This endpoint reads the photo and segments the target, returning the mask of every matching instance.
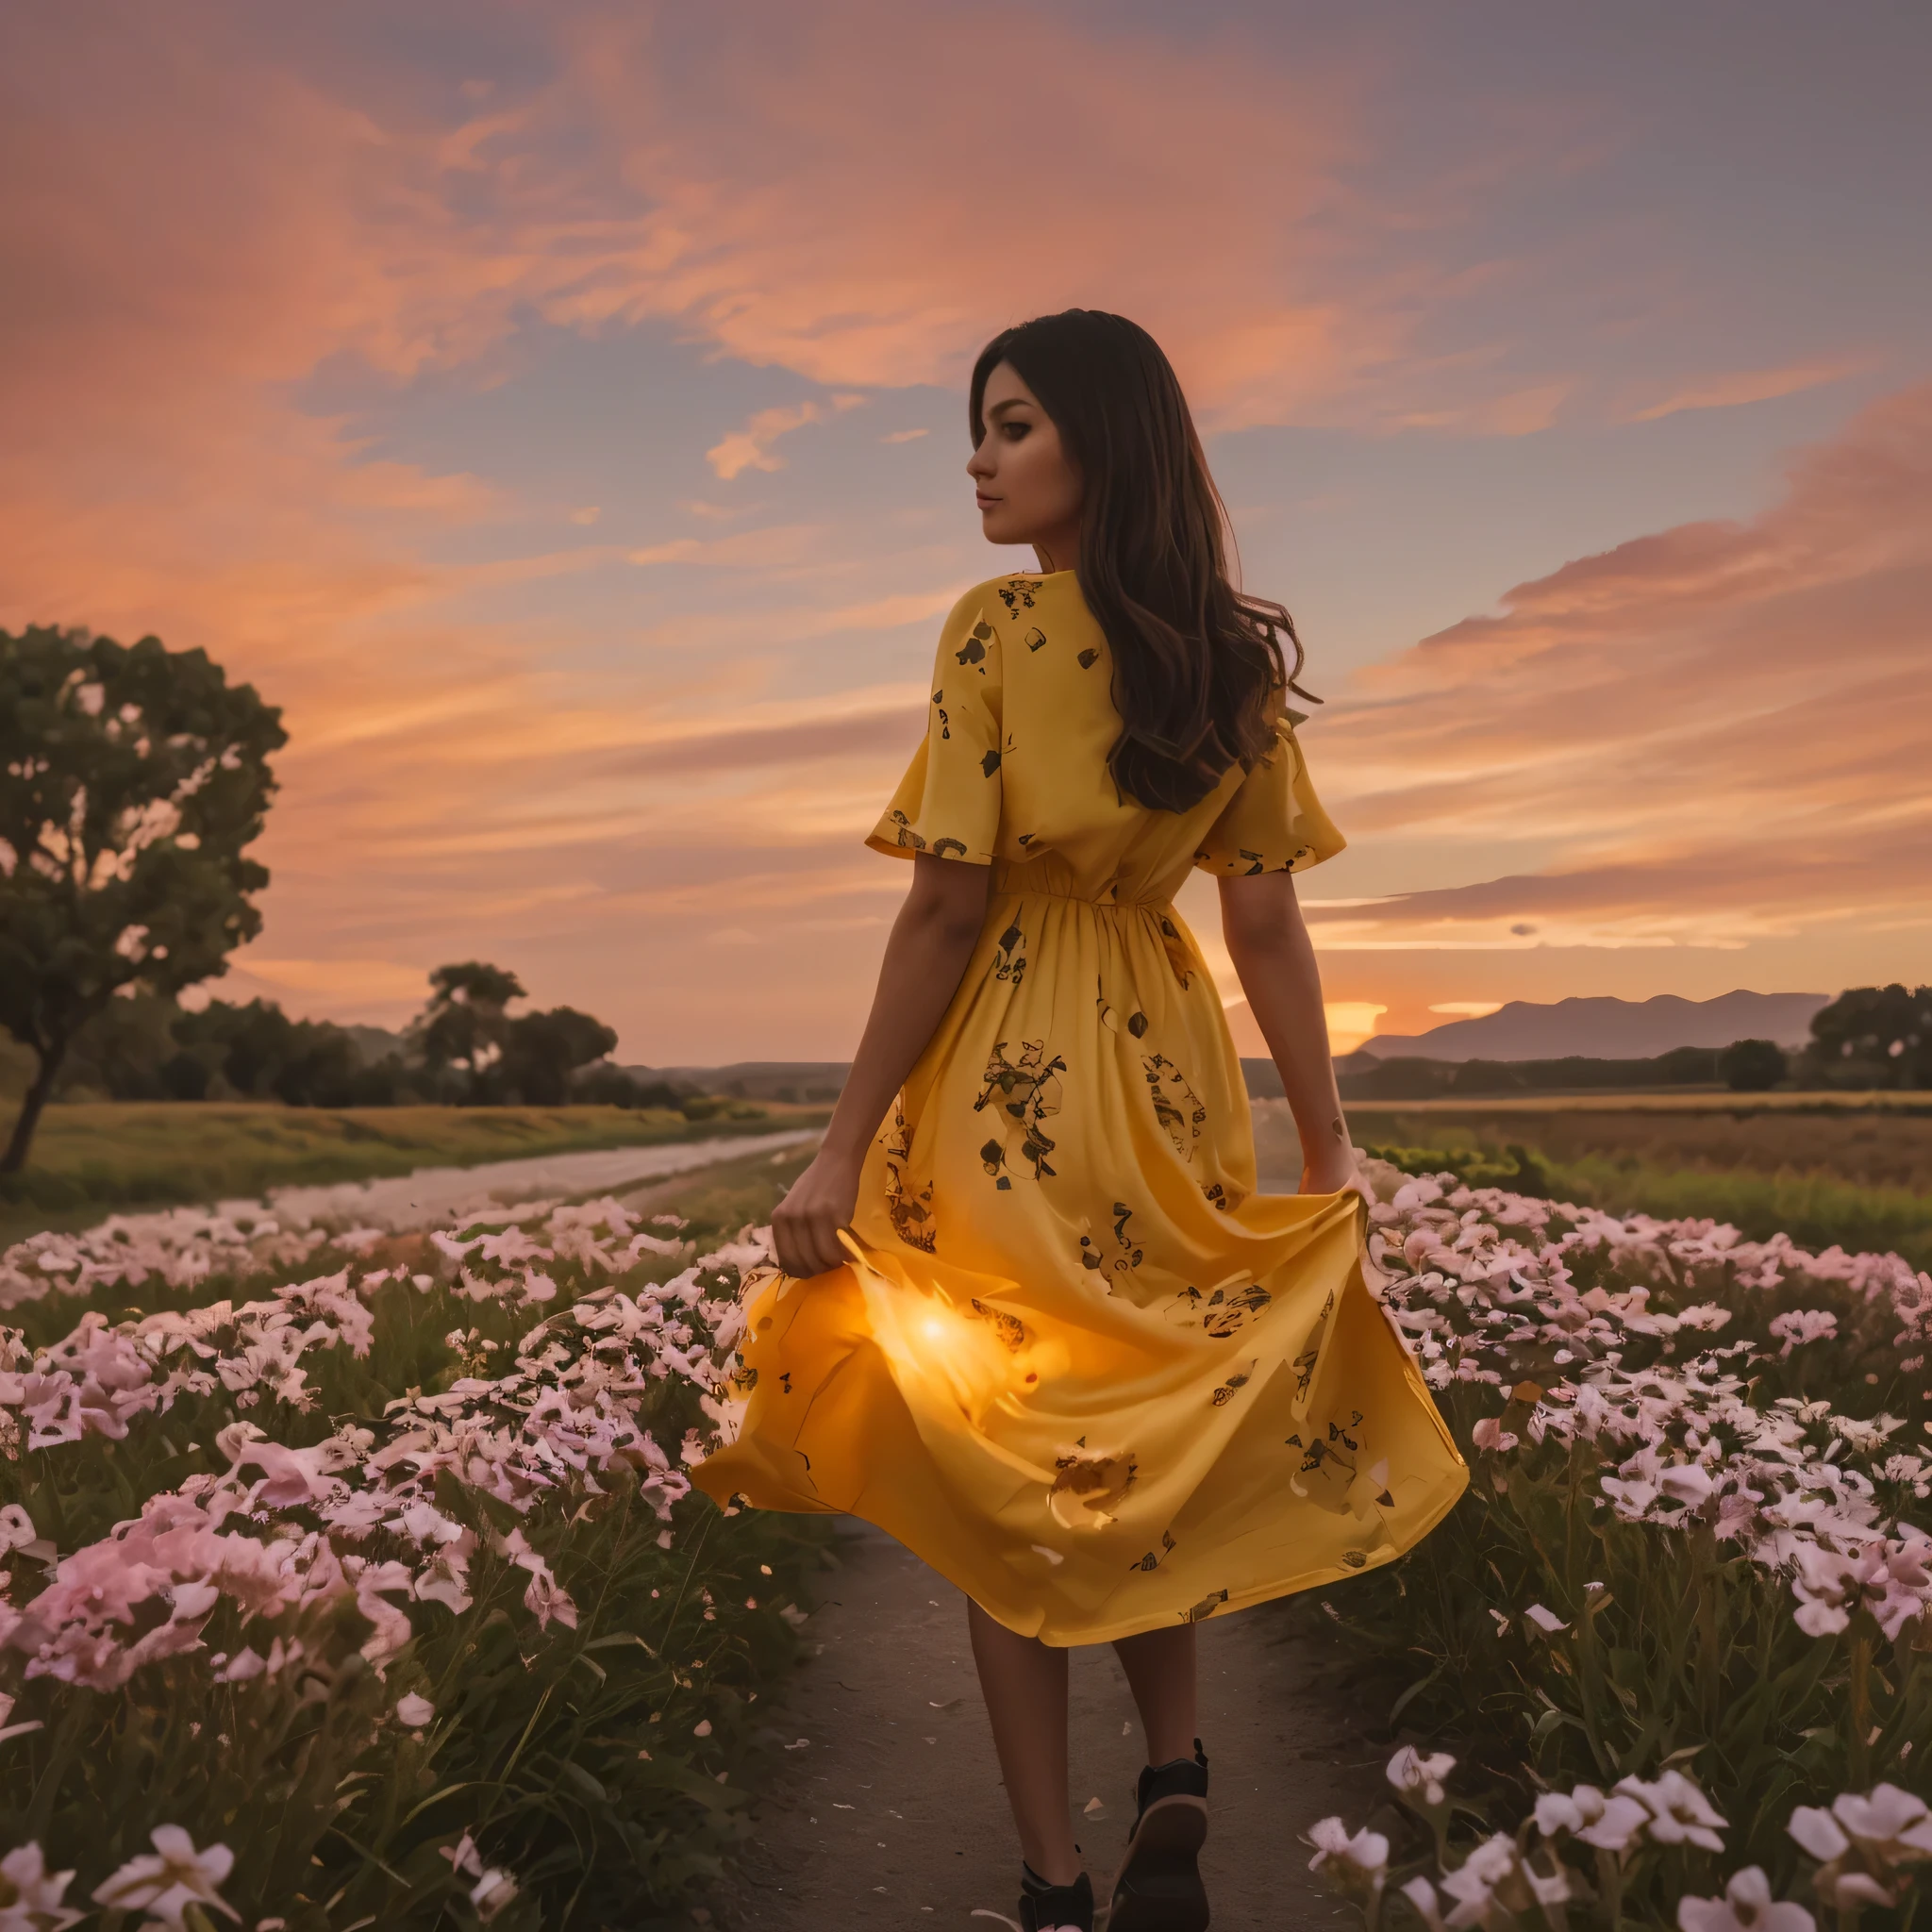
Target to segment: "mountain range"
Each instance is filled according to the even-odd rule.
[[[1635,1003],[1612,997],[1572,997],[1547,1005],[1514,1000],[1489,1015],[1448,1023],[1415,1036],[1377,1035],[1365,1041],[1357,1053],[1382,1060],[1413,1057],[1447,1061],[1546,1059],[1576,1056],[1605,1058],[1650,1058],[1683,1046],[1722,1047],[1742,1038],[1768,1039],[1790,1048],[1807,1041],[1811,1017],[1830,1002],[1831,995],[1821,993],[1760,993],[1740,990],[1701,1003],[1668,994]]]

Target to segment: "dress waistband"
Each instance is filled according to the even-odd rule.
[[[1047,897],[1090,907],[1098,911],[1145,910],[1158,913],[1172,911],[1172,900],[1168,898],[1141,899],[1093,898],[1084,894],[1057,891],[1038,885],[1015,885],[996,882],[992,888],[993,896],[1026,897]]]

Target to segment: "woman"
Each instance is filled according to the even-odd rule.
[[[913,866],[858,1053],[820,1151],[773,1217],[779,1270],[748,1280],[738,1435],[693,1474],[712,1496],[776,1509],[851,1511],[885,1528],[968,1594],[972,1641],[1022,1850],[1024,1932],[1091,1927],[1095,1897],[1074,1843],[1067,1790],[1067,1646],[1113,1642],[1147,1735],[1138,1820],[1111,1893],[1110,1932],[1196,1932],[1209,1918],[1195,1857],[1206,1834],[1207,1761],[1195,1734],[1195,1627],[1201,1620],[1386,1562],[1418,1541],[1455,1502],[1467,1472],[1358,1267],[1365,1210],[1327,1050],[1319,977],[1291,876],[1342,848],[1309,783],[1285,704],[1301,654],[1285,609],[1238,593],[1224,565],[1224,511],[1174,375],[1154,340],[1123,317],[1074,309],[1008,329],[981,353],[971,382],[972,475],[988,541],[1034,546],[1040,571],[993,578],[958,602],[938,645],[925,738],[867,843]],[[1259,1194],[1243,1077],[1212,981],[1171,899],[1194,865],[1218,876],[1225,944],[1281,1076],[1306,1154],[1299,1194]]]

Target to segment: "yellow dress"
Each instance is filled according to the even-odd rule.
[[[779,1510],[852,1512],[884,1528],[1008,1627],[1056,1645],[1095,1642],[1212,1615],[1374,1567],[1411,1546],[1449,1510],[1468,1474],[1407,1350],[1363,1281],[1359,1197],[1257,1193],[1250,1107],[1215,985],[1170,899],[1194,865],[1222,875],[1307,867],[1341,850],[1284,717],[1271,756],[1179,815],[1120,797],[1104,759],[1118,732],[1108,645],[1071,572],[998,578],[966,594],[950,613],[937,652],[926,736],[867,843],[893,857],[922,851],[994,868],[985,924],[958,992],[866,1157],[846,1265],[808,1282],[760,1270],[743,1287],[746,1325],[722,1446],[691,1473],[711,1496]]]

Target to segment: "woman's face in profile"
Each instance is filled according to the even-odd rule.
[[[1001,361],[988,376],[982,401],[984,436],[966,467],[974,482],[985,539],[996,544],[1054,543],[1058,567],[1066,568],[1075,560],[1066,539],[1077,527],[1082,497],[1082,480],[1066,454],[1058,427],[1011,365]]]

